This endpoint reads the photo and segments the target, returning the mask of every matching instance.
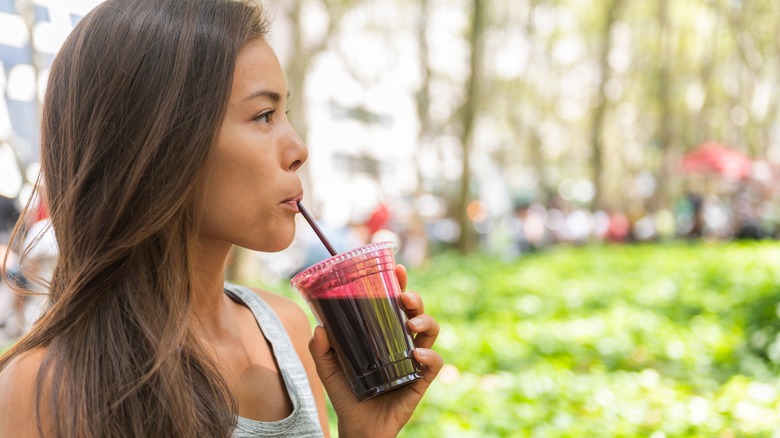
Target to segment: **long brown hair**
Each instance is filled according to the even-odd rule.
[[[226,109],[237,55],[242,46],[251,40],[265,37],[268,22],[259,4],[249,0],[107,0],[82,19],[62,47],[51,68],[43,110],[41,150],[45,195],[60,253],[50,286],[50,305],[40,321],[0,359],[0,369],[22,353],[38,347],[47,347],[36,385],[38,413],[43,409],[55,437],[141,436],[216,437],[229,435],[235,422],[235,402],[217,368],[188,324],[193,297],[192,253],[197,233],[198,186]],[[44,432],[39,414],[39,433]]]

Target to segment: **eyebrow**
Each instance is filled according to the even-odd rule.
[[[258,90],[243,99],[244,102],[260,97],[266,97],[273,101],[274,103],[278,103],[281,99],[281,95],[275,91],[265,90]],[[288,90],[287,94],[287,98],[289,98],[291,93]]]

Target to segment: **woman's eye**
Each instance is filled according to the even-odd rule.
[[[253,120],[264,123],[270,123],[272,120],[272,115],[275,111],[268,111],[263,113],[256,116]]]

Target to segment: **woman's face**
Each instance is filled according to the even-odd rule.
[[[308,152],[285,115],[288,92],[285,78],[278,60],[270,46],[262,38],[249,43],[239,52],[226,114],[213,151],[205,183],[201,238],[202,243],[226,242],[258,251],[281,251],[292,242],[295,231],[295,215],[298,211],[296,203],[303,195],[301,181],[296,172],[307,159]]]

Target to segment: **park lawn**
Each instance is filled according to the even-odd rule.
[[[563,437],[608,436],[696,437],[769,436],[780,427],[780,380],[777,375],[780,352],[778,312],[780,301],[780,244],[775,242],[744,243],[595,246],[556,249],[507,263],[479,255],[466,257],[449,254],[435,256],[428,265],[410,272],[409,287],[423,294],[427,312],[435,316],[443,328],[436,347],[448,363],[401,436],[495,437]]]

